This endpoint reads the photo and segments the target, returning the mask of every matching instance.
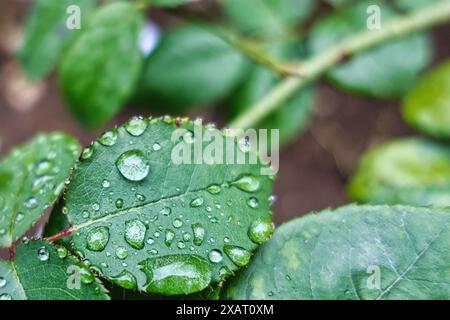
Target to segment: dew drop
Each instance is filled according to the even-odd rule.
[[[146,200],[146,197],[144,195],[140,194],[136,194],[136,198],[140,201],[141,201],[141,202]]]
[[[168,207],[164,207],[164,208],[160,210],[160,213],[164,216],[168,216],[170,215],[172,210],[170,210],[172,209]]]
[[[117,167],[122,176],[131,181],[141,181],[147,177],[149,172],[149,166],[146,160],[142,151],[134,149],[136,150],[130,150],[125,152],[117,159],[116,164]]]
[[[175,234],[172,230],[168,229],[167,229],[165,233],[165,242],[166,246],[170,247],[172,243],[174,238],[175,238]]]
[[[190,206],[194,208],[199,207],[202,205],[203,205],[204,201],[203,198],[199,197],[194,199],[190,202]]]
[[[138,219],[134,219],[134,220],[127,221],[125,224],[125,234],[124,236],[127,243],[132,247],[136,249],[141,249],[143,248],[145,244],[144,243],[146,231],[146,227],[144,223]]]
[[[205,230],[201,224],[193,224],[192,227],[194,238],[193,242],[194,242],[195,245],[199,246],[203,243],[205,234]]]
[[[219,275],[221,279],[223,279],[232,274],[231,273],[231,272],[228,267],[224,266],[219,269]]]
[[[124,203],[123,199],[120,199],[120,198],[116,200],[115,203],[116,208],[119,209],[123,208]]]
[[[273,227],[271,222],[270,219],[266,218],[260,218],[254,221],[253,221],[249,228],[248,233],[248,235],[251,240],[252,241],[257,244],[261,244],[267,241],[272,233],[273,231]]]
[[[137,281],[134,275],[132,274],[128,271],[125,270],[119,274],[115,276],[110,278],[111,281],[116,284],[126,289],[136,289],[137,287]]]
[[[47,160],[41,160],[36,166],[35,172],[37,176],[42,176],[50,172],[50,171],[53,167],[53,165],[51,161]]]
[[[80,280],[85,284],[90,284],[94,282],[95,281],[95,277],[92,273],[86,266],[82,265],[81,265],[79,269]]]
[[[218,263],[222,261],[223,257],[222,258],[222,253],[218,250],[211,250],[208,256],[210,261],[214,263]]]
[[[152,145],[152,149],[155,151],[159,151],[161,149],[161,145],[159,143],[155,143]]]
[[[256,192],[259,188],[260,184],[257,178],[252,175],[244,175],[231,184],[235,186],[241,190],[247,192]]]
[[[4,293],[0,295],[0,300],[12,300],[12,299],[11,295],[7,294],[8,293]]]
[[[173,223],[172,223],[175,228],[181,228],[183,224],[183,223],[180,219],[176,218],[178,219],[174,219]]]
[[[249,207],[253,208],[257,208],[259,206],[259,202],[256,197],[252,197],[248,199],[247,204]]]
[[[211,194],[217,194],[221,192],[221,187],[219,185],[215,184],[208,186],[207,191]]]
[[[41,246],[38,250],[38,259],[41,261],[47,261],[49,258],[49,253],[48,249],[44,246]]]
[[[116,257],[120,259],[121,260],[123,260],[127,258],[128,256],[128,251],[123,247],[118,247],[116,250]]]
[[[5,278],[4,277],[0,277],[0,288],[2,288],[6,286],[7,282]]]
[[[112,146],[116,143],[118,136],[117,129],[113,129],[108,131],[107,131],[104,133],[102,135],[98,140],[98,142],[105,146]]]
[[[94,149],[95,148],[91,145],[83,149],[81,156],[82,160],[86,160],[90,158],[92,156]]]
[[[227,246],[229,245],[223,247],[225,248],[223,249],[226,254],[234,264],[240,267],[242,267],[248,264],[250,260],[251,256],[251,253],[243,248],[236,246]]]
[[[110,187],[110,182],[109,181],[105,179],[105,180],[102,181],[102,186],[103,188],[107,188]]]
[[[154,239],[152,238],[148,238],[147,240],[147,244],[152,245],[154,243]]]
[[[37,207],[38,205],[38,200],[34,197],[30,197],[26,199],[24,203],[25,207],[29,209],[33,209]]]
[[[68,253],[67,249],[64,247],[58,247],[57,250],[57,254],[59,258],[63,259],[67,257]]]
[[[184,242],[180,241],[177,243],[177,247],[180,249],[184,249],[186,246]]]
[[[249,141],[248,137],[244,137],[238,141],[238,146],[240,150],[244,153],[248,153],[250,151],[251,147],[250,141]]]
[[[269,205],[273,205],[277,200],[277,196],[272,194],[273,195],[271,195],[268,197]]]
[[[101,227],[96,227],[90,230],[87,235],[86,238],[87,247],[89,250],[99,252],[104,250],[109,241],[110,236],[109,232],[109,228],[104,226],[99,226]]]
[[[19,212],[18,212],[15,218],[15,221],[18,222],[22,221],[24,218],[25,217],[23,213]]]
[[[141,116],[136,116],[129,120],[124,126],[127,132],[133,136],[138,136],[142,135],[145,131],[148,125],[148,121]]]
[[[100,209],[100,207],[98,203],[93,203],[95,204],[91,204],[93,205],[91,206],[94,211],[99,211]]]
[[[158,254],[158,250],[153,248],[154,249],[150,249],[149,252],[150,254],[154,255]]]

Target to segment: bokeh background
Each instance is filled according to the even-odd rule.
[[[350,202],[345,193],[346,181],[354,170],[358,160],[362,153],[373,145],[390,138],[415,134],[402,120],[399,113],[399,103],[355,96],[341,92],[322,81],[316,96],[313,119],[308,129],[282,150],[280,157],[280,169],[274,192],[279,197],[274,207],[276,223],[282,222],[311,211],[337,206]],[[31,84],[26,81],[14,54],[19,44],[23,30],[23,22],[31,1],[25,0],[0,0],[0,157],[8,152],[13,146],[23,143],[37,133],[59,130],[72,134],[80,140],[83,145],[87,145],[104,130],[122,122],[134,115],[158,115],[162,112],[129,106],[109,123],[99,130],[93,131],[86,130],[76,121],[65,106],[59,93],[55,77],[51,77],[45,82]],[[450,25],[431,30],[435,46],[433,66],[450,56]],[[195,110],[189,113],[194,117],[199,116],[223,126],[226,122],[227,105],[222,104],[212,108]],[[159,10],[154,10],[150,17],[164,29],[178,23],[177,19]],[[201,13],[215,14],[215,1],[206,2],[192,4],[190,10]]]

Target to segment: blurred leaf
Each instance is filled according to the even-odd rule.
[[[278,36],[283,35],[286,31],[307,18],[315,7],[315,0],[227,0],[223,0],[223,6],[224,10],[231,22],[244,32],[252,34],[272,36]]]
[[[84,27],[86,19],[96,5],[97,0],[37,0],[33,2],[32,9],[27,19],[26,28],[22,45],[18,54],[20,60],[28,78],[33,81],[41,79],[50,73],[58,62],[63,51],[81,31],[76,29],[72,30],[67,28],[66,23],[69,16],[66,9],[73,4],[80,8],[81,18],[81,28]]]
[[[68,254],[67,249],[57,246],[42,240],[37,240],[24,243],[18,246],[14,261],[0,261],[0,279],[5,282],[0,286],[0,300],[109,300],[108,294],[100,282],[78,259]]]
[[[356,0],[324,0],[334,6],[338,7],[346,5],[355,1]]]
[[[450,146],[429,140],[418,138],[408,138],[392,141],[375,147],[363,156],[354,175],[349,182],[348,193],[351,199],[362,203],[385,204],[407,204],[423,206],[427,205],[450,206]]]
[[[391,41],[370,49],[351,57],[349,61],[331,70],[326,76],[335,84],[349,91],[380,98],[400,97],[409,89],[414,82],[419,72],[427,66],[431,57],[431,43],[429,38],[422,34],[416,34],[408,37]],[[316,23],[310,35],[310,50],[315,54],[321,53],[341,42],[350,36],[367,28],[367,20],[369,16],[366,12],[368,6],[378,2],[363,2],[325,17]],[[380,3],[382,24],[395,16],[395,12],[388,7]]]
[[[425,133],[435,137],[444,138],[450,138],[450,60],[439,66],[421,79],[419,83],[407,94],[404,101],[402,110],[405,121],[413,127]]]
[[[81,34],[65,55],[60,70],[60,81],[65,99],[75,116],[85,125],[91,128],[98,127],[111,118],[117,113],[132,93],[142,67],[142,57],[138,45],[138,40],[143,21],[142,16],[132,4],[119,2],[107,5],[101,8],[92,15],[88,25],[83,30]]]
[[[394,4],[398,7],[405,10],[412,10],[433,6],[433,4],[443,1],[444,0],[394,0]]]
[[[247,60],[237,51],[226,42],[217,36],[212,30],[197,26],[189,25],[177,29],[164,36],[159,46],[149,57],[138,89],[137,98],[140,103],[144,104],[176,109],[202,105],[207,105],[227,96],[241,80],[247,69]]]
[[[308,86],[283,103],[283,105],[274,113],[257,125],[258,128],[271,129],[280,129],[280,145],[288,143],[298,134],[305,129],[310,119],[314,95],[314,90],[312,86]],[[267,94],[281,79],[271,71],[261,66],[254,65],[248,77],[243,84],[237,91],[231,100],[231,112],[234,117],[248,109]],[[297,59],[302,56],[300,53],[301,49],[298,45],[282,44],[271,47],[270,53],[284,61],[288,61],[288,59]]]
[[[171,7],[179,5],[182,5],[190,2],[193,0],[142,0],[152,6]]]
[[[337,300],[416,299],[448,299],[450,290],[450,275],[448,271],[448,262],[450,258],[450,251],[446,249],[450,239],[450,209],[440,209],[417,208],[408,206],[362,206],[351,205],[332,210],[327,210],[295,219],[283,225],[276,230],[272,239],[260,248],[249,267],[241,272],[231,283],[226,291],[225,298],[246,300],[263,299]]]
[[[72,236],[73,247],[101,271],[104,277],[125,288],[165,295],[183,295],[200,291],[211,284],[219,282],[230,276],[232,272],[246,265],[257,246],[266,240],[272,231],[269,198],[273,183],[271,177],[261,175],[262,164],[235,164],[225,163],[224,158],[208,163],[176,163],[173,154],[187,149],[191,152],[194,145],[186,136],[195,140],[195,158],[198,159],[197,146],[206,153],[211,141],[198,136],[198,132],[207,128],[191,121],[167,118],[150,120],[138,118],[105,134],[86,151],[66,193],[66,203],[69,221],[76,230]],[[223,154],[244,155],[235,141],[230,145],[227,139],[228,148],[224,143],[217,148],[225,148]],[[209,131],[215,141],[223,141],[223,132],[209,127]],[[181,135],[179,141],[174,134]]]
[[[58,133],[51,134],[41,134],[26,144],[11,151],[5,158],[0,161],[0,247],[8,247],[34,225],[41,217],[47,208],[53,204],[64,190],[66,178],[70,176],[73,167],[79,156],[81,147],[75,139],[69,136]]]

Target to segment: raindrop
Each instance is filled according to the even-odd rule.
[[[223,257],[222,258],[222,253],[218,250],[211,250],[208,256],[210,261],[214,263],[218,263],[222,261]]]
[[[90,230],[87,235],[86,238],[87,247],[89,250],[99,252],[104,250],[109,241],[110,236],[108,227],[102,226],[98,227],[96,227]]]
[[[183,236],[183,240],[187,242],[188,241],[191,239],[191,235],[188,233],[184,233]]]
[[[211,282],[212,273],[210,263],[199,256],[191,255],[169,255],[162,257],[147,259],[139,263],[140,268],[147,276],[147,283],[145,290],[150,293],[158,293],[168,295],[173,295],[188,294],[200,291],[207,287]]]
[[[100,207],[98,203],[94,203],[93,205],[92,203],[92,209],[95,211],[99,211],[100,209]]]
[[[259,202],[256,197],[252,197],[248,199],[247,203],[249,207],[253,208],[257,208],[259,206]]]
[[[169,216],[171,213],[171,208],[168,207],[164,207],[164,208],[160,210],[160,213],[164,216]]]
[[[7,294],[8,293],[4,293],[0,295],[0,300],[12,300],[12,299],[11,295]]]
[[[136,116],[131,119],[125,124],[125,128],[128,133],[134,136],[138,136],[142,135],[145,131],[148,125],[148,123],[146,119],[145,119],[141,116]]]
[[[155,151],[159,151],[161,149],[161,145],[159,143],[155,143],[152,145],[152,149]]]
[[[277,196],[272,194],[273,195],[271,195],[268,197],[269,205],[273,205],[277,200]]]
[[[218,185],[215,184],[208,186],[207,191],[211,194],[217,194],[221,192],[221,187]]]
[[[253,221],[249,228],[248,233],[248,235],[251,240],[252,241],[257,244],[261,244],[267,241],[272,233],[273,231],[273,227],[271,222],[270,219],[266,218],[260,218],[254,221]]]
[[[143,202],[141,201],[145,201],[145,199],[146,199],[144,195],[140,194],[136,194],[136,198],[140,201]]]
[[[154,243],[154,239],[152,238],[148,238],[147,240],[147,244],[152,245]]]
[[[150,254],[154,255],[158,254],[158,250],[153,248],[154,249],[150,249],[149,252]]]
[[[49,253],[48,249],[44,246],[43,246],[38,249],[38,259],[41,261],[47,261],[49,258]]]
[[[24,218],[24,214],[20,212],[18,212],[15,218],[15,221],[18,222],[22,221]]]
[[[226,237],[222,240],[226,243],[229,243],[230,242],[230,238]]]
[[[34,197],[30,197],[26,199],[24,203],[25,207],[29,209],[33,209],[37,207],[38,206],[38,202],[36,198]]]
[[[6,286],[7,282],[5,278],[4,277],[0,277],[0,288],[2,288]]]
[[[50,171],[53,167],[53,163],[48,160],[41,160],[36,166],[35,172],[37,176],[42,176],[50,172]]]
[[[106,180],[103,180],[102,184],[103,188],[107,188],[110,187],[110,182],[109,181],[105,179]]]
[[[135,219],[136,220],[131,220],[126,222],[125,225],[125,239],[128,244],[132,247],[136,249],[141,249],[144,247],[144,243],[146,231],[146,227],[144,223],[142,221]]]
[[[243,248],[236,246],[224,246],[224,249],[223,249],[226,254],[234,264],[240,267],[242,267],[248,264],[250,260],[251,256],[251,253]]]
[[[118,247],[116,250],[116,254],[117,258],[121,259],[122,260],[126,259],[128,256],[128,251],[123,247]]]
[[[82,151],[81,157],[83,160],[87,160],[88,159],[92,156],[94,149],[95,148],[91,145],[87,147]]]
[[[121,198],[117,199],[115,202],[115,205],[117,209],[121,209],[123,207],[124,203],[123,199],[119,199]]]
[[[231,184],[235,186],[241,190],[247,192],[254,192],[258,190],[260,184],[256,177],[252,175],[244,175]]]
[[[120,173],[127,179],[131,181],[141,181],[147,177],[149,172],[149,166],[146,160],[142,151],[134,149],[136,150],[130,150],[123,153],[116,161],[116,165]]]
[[[200,246],[203,242],[205,234],[205,230],[201,224],[193,224],[192,227],[194,238],[193,242],[194,242],[195,245]]]
[[[185,244],[185,243],[181,241],[177,243],[177,247],[180,249],[184,249],[186,245]]]
[[[194,199],[190,202],[190,206],[195,208],[196,207],[200,207],[203,203],[204,202],[203,198],[199,197]]]
[[[231,274],[231,271],[227,268],[229,267],[224,266],[219,269],[219,275],[221,279],[223,279]]]
[[[57,250],[57,254],[59,258],[63,259],[67,257],[68,253],[67,249],[64,247],[58,247]]]
[[[175,238],[175,234],[172,230],[168,229],[167,229],[165,233],[165,242],[166,246],[170,247],[172,243],[174,238]]]
[[[110,278],[111,281],[120,286],[126,289],[136,289],[137,287],[137,281],[134,275],[132,274],[128,271],[125,270],[118,275]]]
[[[90,215],[88,211],[83,211],[82,213],[82,217],[86,219],[89,218]]]
[[[83,265],[81,265],[79,269],[80,280],[85,284],[89,284],[94,282],[95,281],[95,277],[87,267]]]
[[[176,218],[178,219],[174,219],[173,223],[172,223],[175,228],[181,228],[183,224],[183,223],[180,219]]]
[[[238,141],[238,146],[240,150],[244,153],[246,153],[250,151],[251,145],[249,140],[248,137],[244,137]]]
[[[118,136],[117,129],[113,129],[103,133],[103,135],[98,139],[99,143],[100,143],[105,146],[112,146],[116,143]]]

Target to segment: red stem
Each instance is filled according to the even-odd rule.
[[[15,257],[16,249],[14,245],[8,248],[9,257],[9,261],[13,262],[11,261],[13,261]]]
[[[46,238],[47,241],[53,242],[69,236],[75,231],[74,227],[72,226],[67,229],[52,236]]]

